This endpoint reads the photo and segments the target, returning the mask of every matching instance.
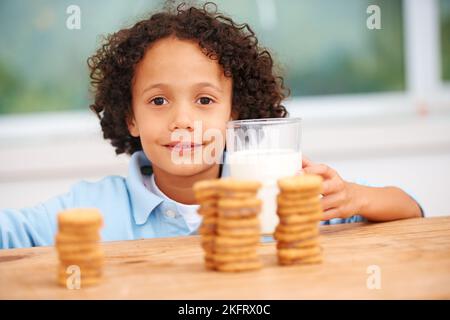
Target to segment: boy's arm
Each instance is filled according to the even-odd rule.
[[[59,211],[72,206],[72,196],[69,192],[69,194],[58,196],[46,202],[33,207],[18,209],[4,209],[0,210],[0,249],[13,248],[19,248],[37,246],[46,246],[54,244],[54,237],[57,227],[57,221],[56,216]]]
[[[380,221],[386,221],[417,217],[423,216],[423,211],[419,204],[409,195],[399,188],[395,187],[370,187],[349,182],[343,180],[335,170],[326,165],[314,163],[307,158],[303,158],[303,171],[306,173],[317,174],[322,176],[324,180],[323,185],[323,196],[321,200],[324,211],[324,220],[347,222],[354,222],[357,214],[359,220]]]
[[[420,205],[409,195],[400,188],[391,186],[385,187],[371,187],[348,182],[348,186],[352,191],[355,201],[359,202],[358,206],[359,208],[358,213],[368,220],[371,221],[388,221],[408,218],[423,217],[423,211]]]

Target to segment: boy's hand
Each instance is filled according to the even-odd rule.
[[[323,196],[321,200],[324,212],[324,216],[323,220],[327,220],[335,218],[347,218],[358,213],[360,207],[357,195],[357,190],[355,184],[344,181],[335,170],[323,164],[317,164],[304,157],[303,156],[302,165],[304,173],[317,174],[324,178],[323,187]]]

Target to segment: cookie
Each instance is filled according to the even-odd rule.
[[[313,191],[319,191],[319,194],[322,190],[323,179],[320,175],[310,174],[301,174],[303,175],[285,177],[285,178],[278,179],[277,183],[279,187],[282,192],[290,192],[307,193]]]
[[[296,233],[304,231],[307,231],[318,227],[318,222],[311,222],[313,223],[295,224],[287,224],[279,223],[276,227],[275,231],[279,231],[283,233]]]
[[[288,260],[291,259],[297,259],[316,256],[320,254],[321,254],[321,250],[320,246],[310,246],[312,247],[298,248],[282,248],[277,250],[277,254],[280,259]]]
[[[199,234],[204,235],[213,235],[216,233],[217,225],[217,218],[213,216],[208,216],[203,218],[201,225],[199,229]]]
[[[197,210],[198,214],[204,217],[217,216],[217,212],[218,212],[217,206],[205,206],[202,203]]]
[[[258,227],[253,227],[233,228],[228,228],[218,227],[217,230],[218,235],[229,236],[234,236],[238,237],[243,236],[250,236],[254,234],[259,234],[260,232],[260,228]]]
[[[288,225],[293,224],[299,224],[315,222],[320,221],[323,217],[323,212],[321,211],[317,211],[317,212],[309,214],[295,215],[279,215],[279,217],[280,223]]]
[[[256,217],[261,210],[262,202],[259,198],[253,197],[255,198],[239,199],[220,199],[218,202],[218,216],[221,218],[247,218]]]
[[[230,254],[242,254],[246,253],[255,252],[256,248],[255,244],[250,245],[227,246],[215,246],[214,249],[215,253]]]
[[[94,243],[92,243],[86,242],[88,243],[80,244],[58,244],[54,246],[57,248],[59,254],[65,256],[63,255],[84,254],[94,251],[98,248],[98,244]]]
[[[85,267],[80,267],[79,270],[79,275],[86,278],[89,277],[100,277],[102,274],[102,268],[98,268],[92,267],[89,268]],[[58,267],[58,272],[60,276],[69,276],[75,274],[74,269],[70,269],[67,267],[61,265],[59,266]]]
[[[318,236],[312,236],[314,237],[292,241],[286,241],[278,240],[277,243],[277,249],[281,249],[286,248],[286,249],[291,248],[304,248],[314,246],[318,246],[320,245],[319,238]]]
[[[214,241],[214,245],[217,247],[229,247],[243,245],[252,245],[256,246],[260,241],[260,236],[255,234],[252,234],[254,235],[237,237],[223,235],[219,235],[215,237]]]
[[[285,265],[283,266],[289,265],[308,264],[315,264],[323,262],[323,257],[321,254],[317,254],[319,255],[309,257],[299,258],[287,259],[279,258],[278,261],[280,265]]]
[[[262,268],[262,264],[260,260],[251,260],[249,261],[241,261],[225,263],[220,264],[216,265],[216,269],[219,271],[224,272],[241,272],[257,270]]]
[[[277,240],[286,242],[295,241],[311,238],[311,237],[319,235],[319,231],[317,227],[312,229],[294,233],[288,233],[282,232],[278,230],[274,232],[274,238]]]
[[[75,289],[75,279],[71,277],[69,276],[71,275],[63,276],[58,275],[57,277],[57,281],[59,285],[67,288],[71,288],[73,286]],[[80,288],[82,288],[86,286],[90,286],[99,284],[102,280],[102,277],[90,277],[84,278],[86,277],[81,277],[80,280]]]
[[[246,261],[259,259],[255,249],[254,251],[250,251],[239,253],[214,253],[213,257],[214,261],[218,264],[225,263],[241,261]]]
[[[247,180],[231,178],[220,179],[220,192],[223,193],[228,191],[233,192],[243,191],[244,192],[255,192],[261,188],[262,184],[259,182],[255,180]]]
[[[97,232],[93,232],[88,234],[78,233],[57,233],[55,236],[55,245],[70,244],[81,244],[79,245],[86,243],[99,242],[101,238],[99,233]]]
[[[197,182],[193,185],[193,189],[196,200],[199,202],[217,198],[219,189],[220,179],[210,179],[206,180],[202,180]]]
[[[251,217],[247,219],[238,219],[218,217],[217,222],[218,227],[229,228],[251,227],[258,227],[259,229],[260,223],[259,218],[255,217]]]
[[[61,231],[61,227],[70,228],[79,228],[81,229],[85,228],[89,229],[92,228],[100,228],[103,222],[102,216],[99,210],[94,208],[75,208],[73,209],[67,209],[63,211],[58,214],[58,225]]]
[[[290,207],[286,208],[280,207],[277,208],[277,212],[278,216],[300,215],[306,215],[324,211],[321,204],[316,204],[308,207]]]
[[[221,198],[234,199],[244,199],[253,197],[257,196],[257,193],[255,192],[250,192],[236,191],[224,190],[222,191],[221,192]]]
[[[253,217],[246,219],[234,219],[219,217],[217,225],[217,234],[219,235],[240,237],[241,236],[247,236],[258,235],[260,232],[260,223],[258,217]]]
[[[75,252],[73,253],[69,252],[69,253],[58,251],[58,256],[60,260],[66,263],[69,262],[73,262],[73,264],[89,262],[102,261],[104,260],[104,256],[103,252],[100,248],[96,248],[95,250],[84,252]]]
[[[321,201],[318,195],[317,196],[313,196],[309,198],[299,199],[290,199],[283,196],[283,194],[278,194],[277,197],[277,203],[278,207],[284,207],[288,208],[293,207],[308,207],[321,204]]]
[[[214,246],[215,245],[214,240],[214,235],[208,234],[203,234],[201,238],[201,245],[204,251],[209,252],[213,252]]]

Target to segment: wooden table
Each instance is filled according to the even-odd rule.
[[[103,243],[106,260],[104,281],[98,286],[72,290],[60,287],[56,283],[57,256],[54,247],[43,247],[23,249],[0,250],[0,299],[79,299],[128,298],[147,299],[317,299],[352,298],[375,299],[421,298],[450,298],[450,217],[412,219],[385,223],[367,224],[359,223],[321,227],[324,263],[318,265],[281,267],[277,263],[274,242],[261,244],[259,250],[265,268],[253,272],[230,274],[205,270],[198,236]],[[368,289],[367,279],[375,275],[367,273],[378,268],[381,273],[381,289]]]

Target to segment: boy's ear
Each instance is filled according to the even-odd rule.
[[[130,114],[128,118],[127,116],[127,122],[128,130],[131,136],[135,137],[139,137],[139,129],[137,124],[134,118],[134,115]]]

